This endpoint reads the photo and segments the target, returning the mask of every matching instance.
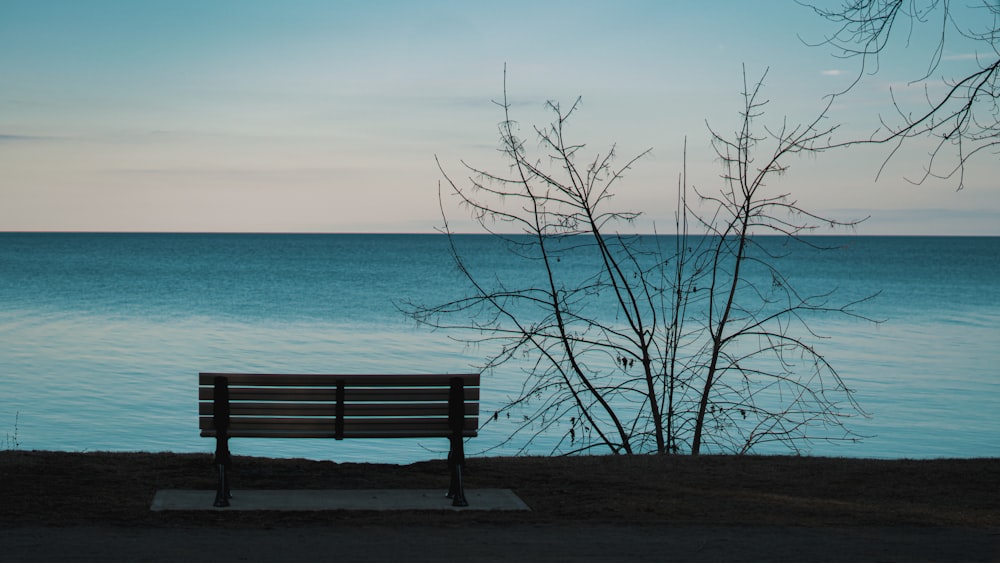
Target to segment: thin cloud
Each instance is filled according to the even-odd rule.
[[[333,173],[342,172],[365,171],[372,168],[359,165],[346,166],[283,168],[195,168],[189,167],[167,168],[109,168],[98,171],[104,174],[131,176],[194,176],[211,178],[226,177],[250,177],[255,178],[266,177],[270,178],[295,176],[318,177],[326,177]]]
[[[27,142],[39,141],[49,139],[52,137],[26,135],[6,134],[0,134],[0,143]]]
[[[829,76],[833,77],[838,76],[845,74],[845,71],[838,69],[827,69],[821,71],[821,75],[825,76]]]

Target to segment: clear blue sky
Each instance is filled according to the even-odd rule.
[[[431,232],[439,223],[435,155],[460,178],[460,160],[495,169],[498,111],[491,101],[502,96],[503,66],[507,63],[509,92],[523,128],[545,123],[544,100],[584,101],[571,131],[594,152],[616,142],[622,157],[652,147],[654,151],[619,188],[616,206],[643,210],[662,232],[669,231],[684,138],[689,142],[689,181],[705,191],[721,186],[705,123],[724,131],[736,128],[744,63],[753,79],[767,68],[768,123],[809,120],[823,107],[823,95],[845,87],[858,63],[834,58],[827,47],[806,47],[800,39],[820,40],[830,25],[791,0],[750,2],[580,1],[550,2],[239,0],[138,2],[133,0],[0,0],[0,230],[391,232]],[[1000,234],[1000,165],[994,155],[975,160],[961,193],[945,182],[913,187],[902,177],[924,165],[925,149],[915,144],[896,157],[876,184],[875,175],[886,147],[792,160],[790,173],[771,184],[775,191],[791,192],[805,208],[847,219],[871,215],[861,234]],[[887,58],[880,74],[869,78],[834,107],[830,118],[843,124],[843,137],[863,137],[875,127],[879,113],[891,114],[888,91],[925,71],[932,44],[920,36]],[[947,61],[970,64],[971,46],[955,44],[945,53]]]

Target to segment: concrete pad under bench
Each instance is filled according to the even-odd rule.
[[[465,492],[469,507],[455,507],[442,490],[418,489],[390,489],[338,490],[233,490],[230,507],[218,508],[213,505],[215,490],[158,490],[151,506],[151,511],[186,510],[242,511],[259,510],[292,511],[359,510],[381,511],[402,510],[500,511],[530,511],[529,507],[510,489],[472,489]]]

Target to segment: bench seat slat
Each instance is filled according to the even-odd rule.
[[[429,430],[414,431],[410,429],[400,429],[396,430],[361,430],[345,431],[343,437],[347,439],[358,438],[448,438],[451,433],[447,430]],[[229,437],[234,438],[314,438],[333,439],[337,436],[333,430],[319,430],[315,431],[303,430],[276,430],[268,431],[264,430],[256,431],[235,430],[229,433]],[[204,437],[216,437],[215,430],[203,430],[200,435]],[[477,437],[476,432],[466,430],[462,432],[462,437]]]
[[[249,403],[235,402],[230,405],[230,416],[265,416],[277,414],[291,416],[336,416],[336,403],[281,402],[261,402]],[[344,416],[438,416],[447,417],[450,412],[448,403],[346,403]],[[206,415],[210,416],[214,414],[214,402],[201,402],[199,406],[199,415]],[[464,411],[465,415],[478,415],[478,403],[464,403]]]
[[[389,386],[393,387],[414,386],[448,387],[451,378],[461,378],[465,386],[480,386],[480,374],[279,374],[243,374],[199,373],[199,384],[203,386],[211,386],[217,376],[226,377],[230,386],[240,386],[244,385],[263,386],[335,387],[339,380],[350,386]]]
[[[337,421],[333,418],[321,418],[313,417],[305,418],[283,417],[232,417],[230,421],[230,433],[251,430],[272,430],[287,429],[320,430],[335,429]],[[344,420],[344,430],[397,429],[449,429],[449,421],[445,418],[412,418],[349,418]],[[213,417],[199,417],[199,427],[203,430],[215,429]],[[464,430],[476,430],[477,418],[468,417],[464,419]]]
[[[446,438],[451,435],[450,429],[445,425],[415,426],[399,426],[369,425],[355,426],[347,424],[344,429],[343,438],[426,438],[439,437]],[[249,427],[235,426],[227,434],[233,438],[252,437],[267,438],[273,437],[290,438],[336,438],[336,430],[334,424],[317,427],[278,424]],[[468,422],[462,432],[463,437],[477,437],[474,423]],[[202,428],[201,437],[215,437],[217,433],[214,428]]]
[[[381,429],[359,429],[345,430],[344,435],[344,439],[359,438],[448,438],[451,434],[450,430],[444,429],[415,430],[407,428],[385,430]],[[463,430],[462,437],[476,437],[477,433],[475,431]]]
[[[271,388],[264,387],[256,388],[229,387],[230,401],[290,401],[335,402],[337,398],[337,389]],[[360,389],[347,387],[345,391],[345,401],[373,401],[390,402],[439,401],[447,403],[449,396],[448,388],[436,389],[409,388],[403,389]],[[210,387],[201,387],[199,391],[199,401],[212,401],[214,397],[214,389]],[[464,388],[464,401],[479,401],[479,388]]]

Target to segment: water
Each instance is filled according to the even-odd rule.
[[[418,326],[397,310],[406,301],[435,305],[463,295],[461,278],[450,261],[446,237],[435,235],[249,235],[0,233],[0,447],[10,447],[15,433],[23,449],[211,452],[214,443],[198,436],[195,385],[198,371],[339,372],[465,372],[481,366],[488,348],[462,345],[449,333]],[[818,343],[872,417],[851,419],[850,429],[871,437],[859,444],[843,445],[817,442],[805,453],[862,457],[972,457],[1000,455],[1000,284],[1000,238],[855,237],[822,240],[847,246],[830,253],[796,252],[782,267],[804,292],[834,288],[846,299],[882,292],[860,312],[887,320],[879,325],[837,317],[817,319],[812,325],[826,338]],[[401,463],[444,456],[446,440],[354,441],[272,440],[235,440],[235,454]],[[516,275],[521,267],[486,236],[462,236],[458,241],[474,269]],[[482,414],[484,419],[519,391],[520,373],[497,370],[484,378]],[[504,441],[515,421],[491,423],[467,447],[468,453],[513,454],[524,444]],[[549,453],[545,441],[533,453]]]

